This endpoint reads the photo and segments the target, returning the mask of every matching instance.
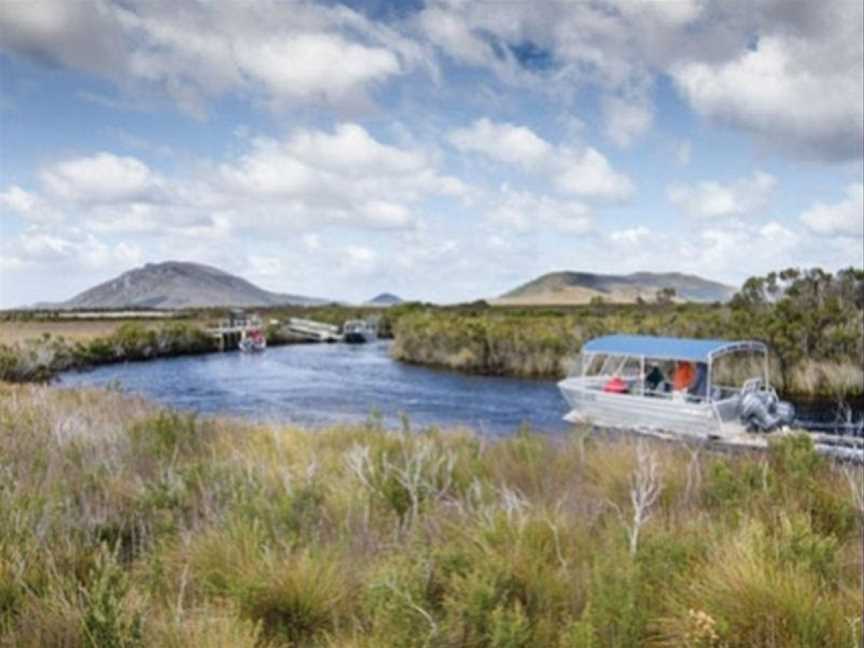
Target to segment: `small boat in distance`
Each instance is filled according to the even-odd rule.
[[[244,331],[238,344],[239,350],[243,352],[263,352],[266,348],[266,337],[261,329],[253,329],[248,331]]]
[[[654,430],[688,437],[734,440],[754,431],[768,432],[791,424],[795,416],[794,406],[780,400],[769,381],[768,347],[761,342],[749,341],[706,340],[632,335],[611,335],[591,340],[584,345],[579,360],[570,375],[558,384],[571,409],[564,419],[573,423],[590,422],[609,427]]]
[[[370,319],[357,319],[346,321],[343,325],[342,330],[342,334],[344,342],[354,344],[371,342],[376,340],[378,336],[378,330],[377,321]]]

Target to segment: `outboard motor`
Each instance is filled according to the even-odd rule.
[[[795,416],[795,408],[791,403],[780,401],[774,389],[764,390],[758,390],[757,386],[749,388],[746,384],[739,403],[739,416],[751,431],[769,432],[779,427],[791,424]]]

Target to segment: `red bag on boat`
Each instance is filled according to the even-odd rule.
[[[609,393],[624,393],[628,391],[628,387],[626,383],[619,377],[615,376],[604,385],[603,391]]]

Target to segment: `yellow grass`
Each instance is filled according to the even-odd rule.
[[[46,333],[54,337],[61,337],[70,341],[87,341],[97,338],[110,336],[122,325],[132,323],[139,324],[145,327],[156,329],[165,325],[173,320],[117,319],[119,320],[95,319],[94,320],[10,321],[0,321],[0,343],[9,345],[43,337]],[[177,320],[193,324],[197,323],[190,320]]]

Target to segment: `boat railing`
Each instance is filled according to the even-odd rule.
[[[710,400],[707,396],[695,394],[684,391],[678,391],[646,388],[644,381],[638,377],[628,376],[617,376],[627,384],[627,391],[621,393],[625,395],[639,396],[692,403],[706,402]],[[594,376],[575,376],[568,379],[569,382],[579,385],[587,391],[603,392],[606,385],[615,375],[596,375]]]

